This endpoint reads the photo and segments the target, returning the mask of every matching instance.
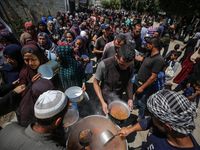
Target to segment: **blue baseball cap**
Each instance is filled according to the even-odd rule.
[[[103,29],[107,29],[111,27],[110,26],[109,24],[104,24]]]

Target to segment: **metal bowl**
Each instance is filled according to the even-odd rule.
[[[69,88],[65,91],[65,94],[69,99],[70,102],[80,102],[84,97],[83,91],[80,87],[76,86],[73,86]]]
[[[71,107],[70,107],[64,117],[63,122],[64,127],[69,127],[73,125],[78,121],[79,117],[79,113],[75,108]]]

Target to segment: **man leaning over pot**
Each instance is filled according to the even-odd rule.
[[[135,56],[135,51],[130,46],[126,44],[121,46],[115,55],[115,56],[105,59],[99,63],[95,76],[93,83],[94,88],[97,95],[101,103],[103,111],[106,115],[109,111],[108,110],[108,106],[107,104],[109,100],[113,100],[112,94],[119,96],[121,98],[124,91],[127,87],[128,102],[128,106],[132,112],[133,106],[133,86],[131,82],[132,75],[133,71],[132,67]],[[101,84],[100,86],[100,82],[101,80]]]

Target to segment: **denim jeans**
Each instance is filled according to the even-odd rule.
[[[133,107],[135,108],[139,107],[139,112],[137,113],[139,113],[138,117],[139,119],[143,119],[144,117],[144,115],[145,113],[147,100],[152,93],[152,92],[149,88],[148,90],[144,90],[143,93],[140,94],[136,93],[135,99],[133,103]]]

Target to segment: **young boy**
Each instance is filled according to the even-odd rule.
[[[165,78],[165,70],[167,69],[168,65],[168,64],[166,61],[164,64],[163,70],[159,72],[159,73],[156,80],[154,82],[151,87],[153,93],[151,94],[155,93],[160,90],[164,89],[164,85],[167,81]]]
[[[188,99],[189,100],[195,102],[196,102],[197,106],[198,109],[198,105],[200,97],[200,80],[197,80],[196,83],[193,84],[193,86],[189,87],[184,91],[183,95],[187,97]]]
[[[174,72],[174,74],[179,66],[179,62],[177,60],[178,58],[181,54],[181,52],[177,51],[174,52],[173,51],[170,57],[170,60],[168,62],[169,67],[173,67],[172,68]],[[166,75],[166,79],[169,80],[170,80],[175,76],[170,76]]]
[[[174,50],[172,50],[164,57],[165,61],[169,61],[170,59],[170,55],[171,57],[172,53],[178,51],[178,50],[180,47],[179,43],[178,45],[177,43],[174,47]]]

